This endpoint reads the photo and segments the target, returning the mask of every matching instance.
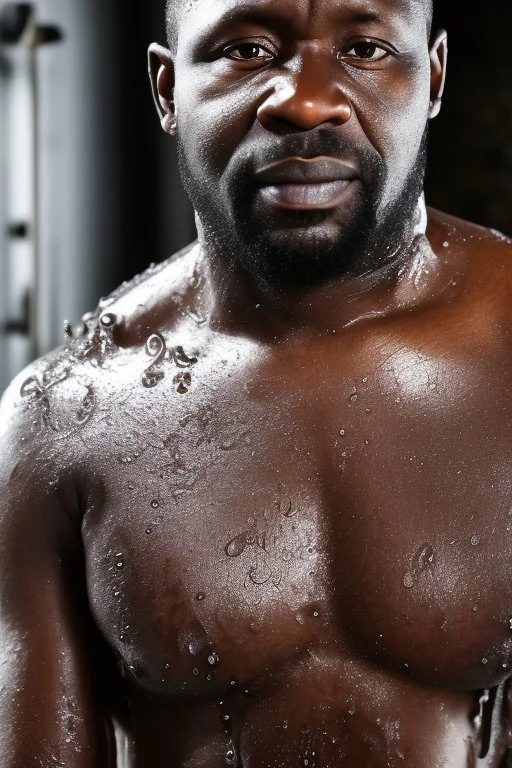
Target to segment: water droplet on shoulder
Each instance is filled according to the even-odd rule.
[[[173,379],[173,383],[175,387],[177,393],[181,394],[185,394],[189,391],[192,381],[191,373],[188,371],[177,373]]]
[[[104,329],[113,329],[117,321],[117,318],[115,314],[110,312],[106,312],[101,315],[99,321],[101,325]]]
[[[414,577],[412,573],[411,572],[407,572],[404,577],[403,583],[406,588],[412,588],[414,585]]]
[[[239,534],[232,539],[225,547],[225,551],[228,557],[234,558],[240,556],[244,551],[246,547],[247,543],[247,534],[244,532],[243,534]]]

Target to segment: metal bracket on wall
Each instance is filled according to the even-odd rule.
[[[4,44],[26,44],[32,49],[45,44],[57,42],[62,39],[62,33],[58,26],[50,25],[38,25],[33,23],[34,13],[34,5],[29,3],[9,3],[3,5],[0,9],[0,42]]]

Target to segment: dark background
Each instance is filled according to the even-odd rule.
[[[426,189],[429,204],[459,216],[512,234],[512,70],[511,55],[512,4],[509,0],[498,2],[437,0],[435,26],[447,28],[449,35],[448,79],[441,115],[432,124],[429,168]]]

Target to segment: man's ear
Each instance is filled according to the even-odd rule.
[[[156,43],[152,43],[148,50],[148,69],[153,97],[162,127],[169,135],[176,135],[176,114],[174,100],[174,64],[171,53],[168,49]]]
[[[437,116],[440,112],[446,77],[448,48],[447,41],[447,34],[445,30],[440,30],[432,40],[430,48],[430,65],[431,75],[430,80],[431,84],[430,89],[430,105],[429,118],[431,119]]]

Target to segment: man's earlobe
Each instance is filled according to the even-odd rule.
[[[176,135],[176,114],[174,100],[174,65],[170,51],[157,43],[152,43],[148,50],[148,70],[153,97],[162,127],[169,135]]]
[[[447,34],[445,30],[440,30],[433,39],[430,49],[430,65],[431,77],[429,118],[433,119],[439,114],[441,107],[446,78],[447,58],[448,49],[447,46]]]

